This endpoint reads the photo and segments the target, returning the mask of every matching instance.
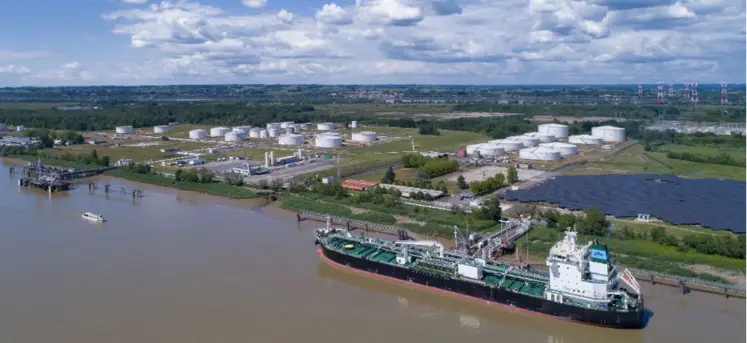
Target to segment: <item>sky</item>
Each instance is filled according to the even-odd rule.
[[[745,83],[745,0],[336,0],[203,0],[199,1],[107,0],[28,0],[8,2],[0,13],[0,86],[25,86],[280,83],[351,84],[598,84],[673,83],[679,85],[689,81]]]

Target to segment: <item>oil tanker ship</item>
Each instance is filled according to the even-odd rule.
[[[459,251],[446,251],[440,243],[432,241],[393,241],[351,234],[348,230],[328,227],[315,230],[316,244],[320,246],[322,256],[330,262],[372,275],[385,277],[435,290],[544,315],[588,324],[615,328],[638,329],[643,328],[644,304],[639,284],[627,269],[620,271],[612,263],[606,246],[593,241],[583,245],[576,244],[576,232],[568,229],[563,239],[552,246],[546,261],[549,271],[540,270],[496,261],[489,258],[482,258]]]

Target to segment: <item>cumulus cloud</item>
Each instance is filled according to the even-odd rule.
[[[8,74],[23,75],[28,74],[32,71],[30,69],[24,66],[18,65],[11,64],[4,66],[0,66],[0,74]]]
[[[744,72],[745,3],[727,0],[358,0],[349,5],[330,1],[309,12],[231,10],[189,0],[168,0],[135,7],[128,7],[101,14],[111,24],[113,34],[127,37],[133,53],[149,57],[148,62],[103,61],[98,68],[84,61],[84,66],[54,69],[25,75],[45,75],[73,80],[149,82],[235,82],[237,78],[257,82],[374,83],[378,82],[433,83],[477,83],[650,82],[688,78],[728,80]],[[21,65],[35,54],[0,50],[0,61]],[[252,8],[265,8],[268,1],[230,0]]]

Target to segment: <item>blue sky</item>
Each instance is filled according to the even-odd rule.
[[[646,83],[720,82],[743,83],[745,72],[745,1],[723,0],[391,0],[324,1],[316,0],[215,0],[193,1],[99,0],[30,0],[3,6],[0,17],[0,86],[47,85],[250,83],[358,83],[507,84]]]

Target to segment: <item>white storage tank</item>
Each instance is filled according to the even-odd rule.
[[[540,142],[539,138],[532,137],[528,136],[512,136],[514,137],[509,137],[505,139],[508,140],[514,140],[518,141],[522,143],[524,147],[534,147],[539,146]]]
[[[266,126],[267,130],[273,129],[277,129],[276,130],[281,128],[281,124],[279,123],[267,123]]]
[[[260,136],[260,132],[261,130],[262,129],[254,127],[256,128],[250,128],[249,133],[249,137],[252,138],[259,138]]]
[[[482,157],[491,157],[500,156],[505,154],[505,149],[497,144],[489,143],[482,143],[478,144],[466,145],[466,153],[469,155],[474,155],[476,151]]]
[[[540,140],[540,143],[544,143],[553,142],[555,141],[555,136],[550,134],[536,132],[532,132],[530,133],[526,133],[522,136],[525,136],[537,138]]]
[[[518,151],[518,150],[523,148],[524,146],[522,142],[521,141],[513,140],[495,140],[487,142],[496,145],[503,148],[505,152],[509,152]]]
[[[159,126],[154,126],[153,131],[157,134],[164,134],[169,132],[170,131],[170,127],[167,125],[157,125]]]
[[[621,142],[625,140],[625,132],[624,128],[622,128],[611,126],[602,126],[598,127],[593,127],[591,134],[592,136],[601,138],[605,142]]]
[[[270,138],[274,138],[278,137],[280,133],[279,129],[268,129],[268,134]]]
[[[321,131],[325,131],[334,130],[335,128],[334,124],[332,123],[318,123],[317,125],[317,129]]]
[[[285,129],[289,127],[292,127],[294,124],[294,122],[284,122],[280,123],[280,128]]]
[[[556,161],[561,159],[561,153],[555,149],[544,147],[537,147],[533,148],[524,148],[519,151],[519,158],[522,159],[534,160],[551,161]]]
[[[350,127],[353,128],[358,128],[358,122],[356,121],[351,121]]]
[[[589,135],[575,135],[568,138],[568,142],[573,144],[588,145],[601,145],[603,144],[603,140],[602,138]]]
[[[342,137],[338,134],[318,134],[315,138],[315,143],[316,147],[323,147],[327,148],[334,147],[338,147],[342,146]]]
[[[303,130],[309,130],[311,126],[311,124],[309,123],[304,123],[300,124],[300,129]]]
[[[264,139],[269,138],[268,130],[260,130],[259,134],[259,138],[263,138]]]
[[[373,142],[377,140],[378,138],[375,132],[359,132],[357,133],[353,133],[351,137],[353,141],[360,142]]]
[[[131,134],[133,131],[133,126],[118,126],[115,128],[115,132],[118,134]]]
[[[244,134],[240,133],[233,132],[229,132],[224,135],[226,143],[227,142],[234,142],[243,141],[244,139]]]
[[[207,133],[205,130],[201,129],[197,129],[193,130],[190,130],[189,133],[189,138],[192,139],[204,139],[207,137]]]
[[[278,143],[281,145],[300,145],[304,144],[305,138],[303,135],[291,134],[287,134],[279,137]]]
[[[245,126],[240,126],[242,127],[234,127],[232,128],[232,132],[239,134],[246,134],[249,132],[250,128]]]
[[[214,127],[216,128],[211,128],[210,132],[210,136],[213,137],[224,137],[227,132],[228,134],[229,130],[230,129],[223,127]]]
[[[294,134],[295,132],[295,127],[291,126],[285,128],[285,133],[288,134]]]
[[[553,123],[548,124],[544,124],[538,125],[538,132],[541,133],[553,135],[557,139],[564,139],[568,138],[568,127],[565,125]]]
[[[539,146],[553,149],[559,151],[561,154],[561,156],[569,156],[578,154],[578,150],[576,145],[572,144],[565,143],[559,142],[552,143],[541,143]]]

